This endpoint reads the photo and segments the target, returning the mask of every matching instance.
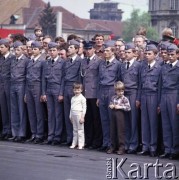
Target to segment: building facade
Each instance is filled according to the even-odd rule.
[[[90,19],[104,20],[117,21],[121,21],[122,19],[122,15],[123,11],[120,9],[118,9],[118,5],[119,3],[108,0],[104,0],[103,2],[98,3],[94,3],[94,8],[89,11],[90,15]]]
[[[149,12],[151,16],[151,23],[152,25],[160,35],[161,37],[161,34],[162,30],[166,27],[170,27],[173,31],[174,36],[178,38],[179,36],[179,0],[149,0]]]

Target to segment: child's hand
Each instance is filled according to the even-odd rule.
[[[69,118],[71,122],[72,124],[73,122],[71,116],[69,116]]]
[[[85,120],[84,117],[81,117],[80,122],[80,124],[83,124]]]
[[[109,107],[110,109],[114,109],[114,105],[112,104],[110,104]]]
[[[122,106],[118,105],[114,105],[114,108],[117,109],[123,109]]]

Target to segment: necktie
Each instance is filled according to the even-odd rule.
[[[171,62],[170,67],[171,69],[173,66]]]
[[[130,62],[127,62],[127,69],[129,69]]]
[[[33,63],[35,62],[34,58],[33,61],[32,59]]]
[[[110,62],[107,60],[106,63],[108,66]]]
[[[149,70],[151,68],[149,64],[148,66]]]
[[[87,58],[87,64],[89,64],[90,60],[90,58]]]
[[[55,62],[53,58],[52,60],[52,64]]]
[[[71,64],[73,61],[72,57],[70,60]]]
[[[18,62],[18,58],[16,58],[16,62]]]

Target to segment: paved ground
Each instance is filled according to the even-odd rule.
[[[151,163],[156,164],[157,158],[144,157],[135,155],[126,155],[122,156],[112,155],[108,155],[104,153],[90,150],[72,150],[67,147],[63,146],[57,147],[44,145],[24,144],[8,142],[0,141],[0,180],[105,180],[107,173],[107,164],[111,165],[110,158],[114,158],[113,167],[108,167],[108,174],[113,176],[113,178],[117,178],[121,180],[127,178],[124,174],[128,174],[130,170],[136,169],[140,170],[140,166],[142,171],[137,173],[144,177],[144,163]],[[158,163],[162,163],[164,167],[159,169],[159,175],[163,177],[163,172],[172,168],[173,168],[173,173],[173,177],[179,176],[179,161],[159,160]],[[154,167],[149,168],[148,179],[156,180],[155,175]],[[115,171],[116,158],[118,158],[118,171]],[[123,160],[127,159],[120,169],[120,163],[123,157]],[[167,163],[172,163],[166,167]],[[170,171],[168,175],[172,175]],[[136,172],[132,175],[135,176]],[[112,169],[113,173],[110,173]],[[138,163],[132,165],[133,163]],[[145,174],[147,177],[147,172]]]

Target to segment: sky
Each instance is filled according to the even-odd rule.
[[[98,3],[103,1],[105,0],[43,0],[46,2],[50,2],[52,6],[61,6],[73,13],[81,18],[89,19],[89,10],[93,8],[94,3]],[[148,11],[148,1],[150,0],[110,0],[116,2],[118,2],[119,3],[118,8],[123,10],[124,11],[122,20],[127,20],[125,19],[130,18],[130,15],[133,9],[139,9],[142,11],[140,12],[147,11]]]

